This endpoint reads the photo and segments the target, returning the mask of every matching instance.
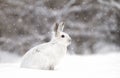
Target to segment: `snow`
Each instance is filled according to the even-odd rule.
[[[18,55],[11,53],[3,51],[0,50],[0,63],[9,63],[7,62],[12,63],[13,63],[19,60],[20,60],[21,57]]]
[[[106,54],[102,55],[104,54],[88,55],[78,55],[80,56],[72,55],[67,55],[60,64],[57,69],[53,71],[45,70],[29,69],[24,68],[20,68],[20,60],[19,63],[1,63],[0,66],[0,78],[64,78],[62,77],[69,78],[120,78],[120,53],[116,53],[118,52],[114,53]]]

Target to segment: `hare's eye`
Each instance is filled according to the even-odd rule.
[[[61,35],[62,38],[66,37],[64,36],[66,35]]]

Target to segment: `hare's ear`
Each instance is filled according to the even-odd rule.
[[[64,27],[64,22],[61,22],[59,26],[59,31],[63,31]]]
[[[59,29],[58,31],[59,27],[59,25],[60,24],[56,23],[54,25],[54,32],[56,37],[59,33]]]

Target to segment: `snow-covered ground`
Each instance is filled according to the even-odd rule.
[[[12,53],[6,52],[0,50],[0,63],[13,63],[20,60],[22,58],[20,56]]]
[[[104,54],[90,55],[85,55],[81,56],[83,55],[78,56],[74,55],[67,55],[63,60],[56,70],[52,71],[43,70],[29,69],[21,68],[19,67],[20,63],[21,62],[17,63],[1,63],[0,66],[0,78],[120,78],[120,53],[109,53],[111,54],[106,54],[102,55]]]

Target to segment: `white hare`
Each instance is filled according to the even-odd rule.
[[[45,70],[54,70],[55,66],[58,64],[61,59],[62,58],[63,58],[67,51],[67,46],[70,45],[71,41],[71,40],[70,36],[66,33],[63,32],[64,24],[65,23],[59,23],[61,24],[56,23],[54,26],[53,35],[51,41],[47,43],[41,44],[31,49],[24,55],[21,65],[21,67],[29,68],[33,68]]]

